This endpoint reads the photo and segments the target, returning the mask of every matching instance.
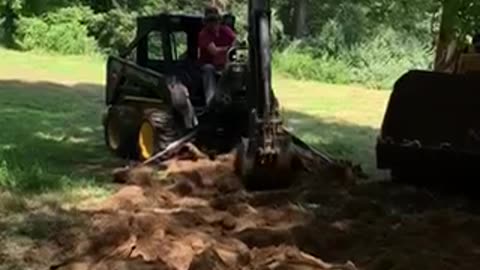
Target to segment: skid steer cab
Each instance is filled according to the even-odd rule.
[[[213,95],[206,93],[203,84],[201,67],[198,61],[198,36],[203,26],[203,16],[160,14],[155,16],[141,17],[137,18],[137,31],[136,36],[125,51],[118,56],[110,56],[107,63],[106,80],[106,111],[103,117],[104,134],[107,147],[116,155],[125,159],[145,161],[171,144],[194,130],[209,130],[209,134],[198,138],[208,137],[210,141],[220,142],[225,138],[233,143],[246,133],[248,122],[246,102],[245,73],[247,62],[241,51],[246,51],[245,44],[237,43],[229,52],[226,68],[219,72],[216,91]],[[223,22],[235,30],[235,17],[227,13],[223,18]]]

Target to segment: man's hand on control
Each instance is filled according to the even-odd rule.
[[[223,53],[228,51],[229,47],[217,47],[213,42],[209,44],[207,48],[212,55],[216,55],[220,53]]]

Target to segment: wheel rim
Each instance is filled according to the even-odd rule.
[[[144,122],[140,128],[139,141],[140,154],[143,159],[147,159],[153,156],[154,152],[154,130],[153,126],[149,123],[148,122]]]
[[[110,148],[114,150],[117,150],[119,147],[120,142],[119,134],[117,128],[117,127],[113,121],[109,121],[107,127],[108,143]]]

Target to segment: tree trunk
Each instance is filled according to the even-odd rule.
[[[282,2],[279,6],[278,13],[279,18],[284,28],[284,34],[289,37],[293,37],[294,30],[293,21],[293,13],[292,11],[294,10],[293,5],[294,5],[293,1],[289,0],[289,1]]]
[[[4,44],[7,48],[14,49],[16,46],[14,37],[16,29],[15,24],[16,18],[17,20],[17,15],[13,9],[12,6],[12,1],[7,1],[4,11],[4,21],[3,25],[4,31],[4,35],[3,39]]]
[[[434,68],[436,71],[451,72],[454,70],[458,48],[457,47],[457,36],[455,31],[458,21],[458,12],[461,5],[461,1],[457,0],[443,0],[440,28],[437,40],[437,44]]]
[[[307,0],[292,0],[295,2],[294,7],[294,22],[293,33],[292,33],[294,38],[301,38],[305,35],[306,31],[305,26],[306,28],[307,10]]]

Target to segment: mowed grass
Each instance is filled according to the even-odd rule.
[[[44,55],[28,54],[4,50],[0,50],[0,124],[2,130],[0,134],[0,214],[15,213],[28,210],[29,206],[37,206],[45,202],[53,202],[75,204],[87,198],[102,197],[108,194],[107,185],[103,184],[108,177],[104,168],[116,161],[110,155],[103,146],[101,119],[103,96],[101,85],[104,67],[99,59],[84,59],[80,57],[59,57]]]
[[[104,82],[105,75],[104,71],[105,67],[103,58],[97,57],[73,56],[57,56],[45,54],[26,53],[1,49],[0,47],[0,80],[18,79],[24,81],[38,81],[51,82],[59,84],[74,84],[78,83],[101,84]]]
[[[361,87],[332,85],[315,82],[293,80],[277,75],[273,85],[285,111],[287,124],[294,130],[297,135],[318,149],[335,158],[347,159],[361,165],[371,177],[382,177],[382,174],[375,169],[375,143],[391,91],[368,90]]]
[[[20,197],[28,201],[39,196],[67,200],[73,203],[86,197],[91,193],[104,196],[108,191],[109,169],[119,162],[106,149],[103,143],[103,133],[101,125],[101,115],[103,111],[103,87],[105,62],[101,59],[77,56],[72,57],[41,55],[0,50],[0,124],[3,130],[0,134],[0,212],[7,205],[17,205]],[[296,81],[276,74],[274,84],[276,91],[285,110],[286,120],[298,135],[314,146],[335,157],[350,159],[361,164],[370,172],[374,172],[374,147],[375,139],[389,93],[385,91],[372,91],[353,87]]]

